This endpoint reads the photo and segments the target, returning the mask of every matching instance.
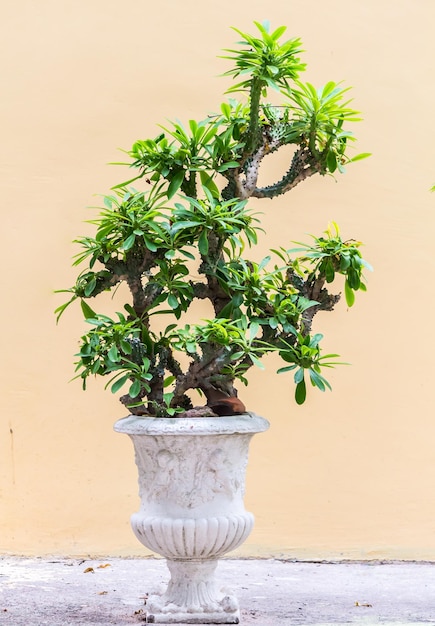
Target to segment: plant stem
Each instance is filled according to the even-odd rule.
[[[249,123],[246,138],[244,153],[246,157],[251,155],[256,150],[259,139],[259,114],[261,93],[263,86],[263,82],[259,77],[254,77],[252,80],[250,95],[250,102]]]
[[[320,165],[315,162],[309,150],[305,147],[301,147],[294,154],[291,165],[288,171],[281,180],[271,185],[261,188],[257,188],[251,193],[252,197],[261,198],[272,198],[284,194],[309,177],[320,171]]]

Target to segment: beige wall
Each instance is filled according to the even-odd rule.
[[[270,18],[273,25],[288,24],[288,36],[301,36],[310,68],[305,78],[319,84],[333,78],[354,85],[355,105],[364,112],[365,121],[357,129],[360,151],[373,151],[373,158],[349,168],[338,184],[329,179],[311,179],[283,199],[261,205],[269,231],[261,246],[285,245],[309,232],[320,233],[331,219],[340,223],[344,236],[365,240],[365,253],[377,270],[369,279],[369,293],[361,296],[351,312],[342,302],[335,314],[325,314],[316,325],[326,333],[325,345],[354,364],[332,372],[333,393],[313,393],[304,408],[294,406],[291,380],[274,375],[274,362],[269,360],[267,372],[252,372],[252,385],[242,394],[249,408],[272,420],[271,430],[253,441],[248,480],[247,506],[256,513],[256,528],[239,555],[282,555],[298,558],[365,558],[435,559],[435,424],[433,404],[435,334],[433,330],[435,256],[434,251],[435,199],[427,190],[435,182],[434,125],[434,0],[297,1],[281,0],[266,5],[258,0],[232,2],[116,0],[22,0],[18,3],[3,3],[1,28],[2,124],[0,171],[2,226],[0,474],[0,553],[83,555],[146,555],[129,528],[129,516],[138,506],[135,469],[129,440],[112,432],[112,423],[124,413],[118,402],[97,383],[84,395],[78,382],[69,383],[77,340],[84,328],[79,311],[69,311],[57,329],[52,311],[62,301],[52,290],[73,283],[71,239],[84,232],[83,221],[93,214],[85,207],[99,202],[93,194],[104,193],[126,173],[105,163],[119,159],[117,148],[128,148],[135,139],[154,135],[167,118],[200,118],[218,107],[228,82],[215,77],[228,67],[215,56],[238,38],[228,27],[251,28],[252,20]]]

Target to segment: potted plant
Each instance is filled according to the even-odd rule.
[[[201,121],[175,122],[163,127],[155,138],[137,141],[128,152],[135,175],[112,188],[95,220],[96,235],[79,238],[74,265],[87,264],[70,291],[70,300],[57,309],[58,317],[72,301],[79,301],[89,329],[81,339],[75,370],[85,389],[89,376],[106,376],[112,393],[124,392],[120,399],[131,415],[117,422],[114,429],[132,436],[140,478],[141,511],[132,517],[133,529],[142,543],[167,557],[172,578],[165,596],[148,601],[148,622],[238,623],[237,601],[216,588],[213,575],[217,557],[241,544],[252,528],[252,517],[243,507],[244,475],[250,437],[268,427],[266,420],[247,411],[236,390],[235,381],[247,385],[247,371],[269,353],[277,352],[284,362],[279,372],[293,372],[296,403],[304,403],[308,383],[322,391],[330,387],[322,370],[335,364],[337,355],[323,355],[319,346],[323,335],[311,331],[315,313],[332,310],[341,296],[328,290],[339,274],[343,276],[346,302],[352,307],[356,291],[365,289],[362,274],[367,265],[355,240],[343,241],[336,223],[308,244],[280,244],[264,259],[257,259],[252,251],[262,230],[259,216],[248,205],[249,198],[272,198],[286,193],[314,174],[334,176],[366,153],[351,157],[348,152],[354,138],[347,125],[360,119],[347,98],[348,88],[329,81],[320,90],[298,79],[305,66],[300,59],[300,39],[282,40],[284,25],[271,32],[268,23],[257,23],[255,36],[235,29],[241,39],[236,49],[224,51],[232,66],[224,75],[236,78],[218,112]],[[274,184],[259,187],[258,178],[263,159],[288,144],[295,148],[285,172],[280,172]],[[117,289],[124,282],[131,298],[114,317],[98,312],[93,302],[101,293]],[[208,307],[203,319],[193,320],[188,312],[193,302],[200,300]],[[280,104],[266,102],[268,89],[278,93]]]

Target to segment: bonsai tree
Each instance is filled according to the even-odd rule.
[[[368,155],[347,155],[354,138],[347,125],[361,119],[348,102],[348,88],[331,81],[319,89],[298,79],[306,66],[300,61],[301,41],[296,38],[283,41],[284,25],[271,32],[268,23],[256,23],[256,36],[234,29],[242,40],[223,57],[232,63],[225,75],[236,79],[218,113],[208,115],[205,120],[169,123],[154,139],[137,140],[127,153],[135,176],[113,187],[93,223],[96,228],[95,236],[76,239],[80,248],[73,265],[86,265],[69,291],[71,298],[56,310],[58,318],[72,301],[79,301],[89,330],[81,339],[75,370],[85,389],[89,376],[105,376],[113,393],[124,391],[120,401],[134,414],[164,417],[178,415],[231,415],[246,411],[236,392],[235,382],[247,384],[246,373],[253,366],[262,367],[262,356],[276,351],[284,363],[278,372],[293,372],[296,403],[305,402],[307,381],[322,391],[331,387],[321,372],[336,363],[336,355],[321,355],[321,334],[311,332],[315,313],[332,310],[341,296],[328,290],[338,275],[343,275],[346,305],[353,306],[356,291],[366,289],[361,272],[368,267],[355,240],[343,241],[336,223],[306,244],[279,245],[261,260],[249,256],[262,230],[259,216],[249,206],[250,197],[270,199],[287,193],[311,176],[342,174],[346,165]],[[289,163],[274,184],[261,187],[257,181],[264,158],[289,144],[295,148]],[[102,292],[116,290],[124,282],[131,298],[114,317],[98,311],[94,302]],[[210,302],[208,318],[194,322],[186,315],[195,299]],[[205,407],[192,407],[191,390],[200,391]],[[277,105],[266,100],[269,91],[275,91],[281,102]],[[154,322],[164,316],[168,319],[164,330],[157,330]]]

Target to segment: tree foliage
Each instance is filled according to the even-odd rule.
[[[211,407],[216,396],[222,400],[236,398],[235,380],[247,384],[246,371],[253,366],[263,367],[262,356],[276,351],[286,364],[279,372],[293,372],[296,403],[305,402],[307,381],[322,391],[330,387],[322,372],[336,362],[337,355],[321,355],[321,333],[312,334],[312,319],[319,310],[332,311],[340,296],[329,293],[328,287],[342,275],[347,306],[353,306],[357,290],[365,290],[363,270],[369,267],[360,254],[360,242],[342,240],[337,224],[333,224],[319,237],[312,237],[312,244],[294,244],[274,249],[260,262],[246,257],[262,232],[259,218],[248,206],[249,197],[270,198],[286,193],[312,175],[337,175],[350,163],[368,155],[348,155],[354,138],[348,126],[361,119],[348,100],[349,89],[331,81],[319,88],[299,80],[305,66],[300,60],[300,39],[283,40],[284,25],[271,32],[268,23],[256,23],[256,36],[234,29],[242,39],[235,48],[224,52],[232,67],[224,74],[238,81],[228,89],[229,99],[221,103],[219,112],[200,121],[172,122],[153,139],[137,140],[128,152],[134,175],[113,187],[97,217],[92,220],[96,235],[76,239],[79,249],[73,265],[86,266],[68,292],[71,298],[57,309],[58,318],[72,301],[79,301],[89,329],[81,339],[75,370],[85,389],[89,376],[107,376],[112,393],[125,389],[122,400],[134,413],[169,416],[190,410],[189,390],[196,389],[203,393]],[[295,149],[287,168],[273,184],[260,188],[257,178],[264,158],[286,145]],[[113,319],[94,310],[93,300],[104,291],[116,290],[121,283],[127,283],[132,298]],[[209,300],[214,317],[186,325],[182,318],[196,299]],[[165,331],[155,331],[154,316],[168,316]],[[269,89],[283,97],[278,107],[266,101]],[[188,355],[188,364],[182,367],[180,354]],[[145,189],[132,188],[133,181]]]

